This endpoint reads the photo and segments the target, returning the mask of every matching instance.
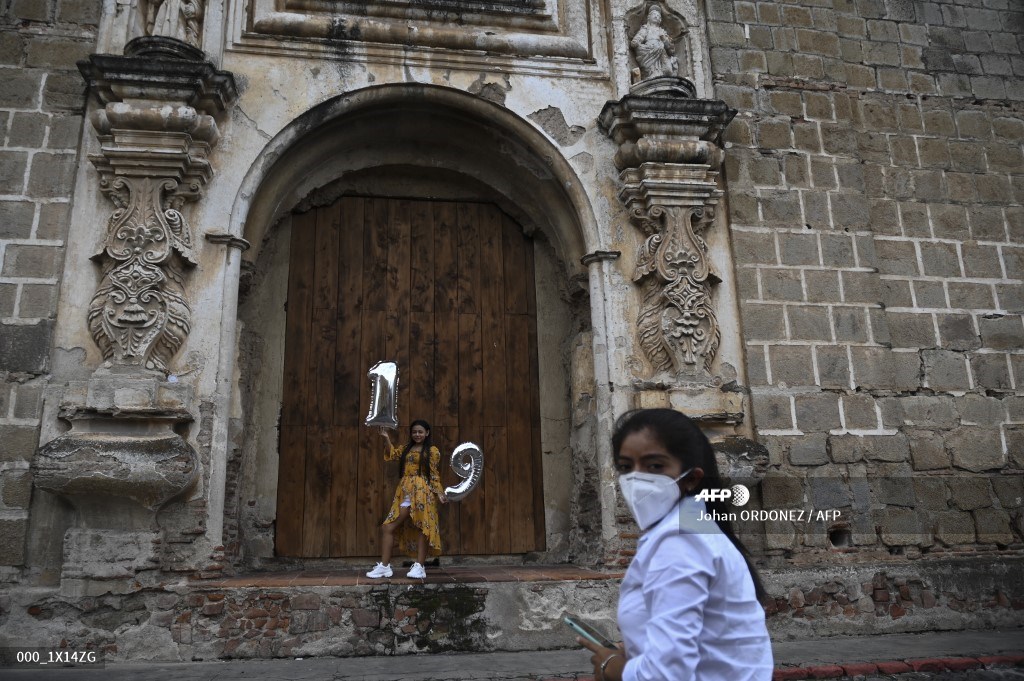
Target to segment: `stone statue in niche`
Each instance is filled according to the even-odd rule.
[[[634,84],[657,78],[681,76],[680,59],[684,70],[689,71],[689,66],[684,38],[688,32],[685,22],[682,18],[669,13],[658,3],[649,3],[643,7],[635,9],[627,15],[627,24],[632,33],[630,44],[636,64],[631,73]]]
[[[151,0],[147,7],[146,18],[146,34],[152,36],[163,36],[177,39],[200,48],[200,40],[201,24],[203,16],[203,0]]]
[[[642,80],[665,76],[672,76],[678,73],[678,61],[675,55],[675,49],[670,37],[662,25],[662,14],[659,6],[655,5],[650,8],[646,22],[631,40],[631,47],[633,48]]]

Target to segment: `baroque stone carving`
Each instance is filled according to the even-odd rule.
[[[643,232],[644,239],[637,251],[633,278],[644,294],[637,322],[638,343],[655,374],[678,376],[690,381],[715,383],[711,370],[722,337],[713,301],[713,287],[721,281],[712,268],[704,235],[712,224],[722,192],[717,183],[722,154],[719,136],[736,112],[722,102],[694,99],[691,84],[683,78],[661,77],[644,84],[619,101],[606,104],[598,120],[601,127],[619,146],[614,159],[624,185],[619,196],[630,212],[631,221]]]
[[[656,5],[649,9],[646,23],[636,33],[631,40],[630,44],[634,52],[640,72],[640,80],[646,80],[657,77],[678,75],[678,61],[672,39],[662,25],[662,14],[660,8]]]
[[[169,178],[143,178],[118,178],[104,183],[103,190],[117,207],[109,221],[105,249],[95,257],[106,262],[103,278],[89,308],[88,323],[91,334],[107,360],[120,364],[131,364],[164,372],[190,330],[191,308],[185,298],[181,263],[193,266],[197,264],[192,253],[190,228],[178,208],[185,198],[174,194],[179,182]]]
[[[100,252],[92,256],[103,268],[103,277],[88,310],[88,327],[109,366],[128,366],[167,373],[172,359],[190,332],[191,309],[185,293],[185,272],[196,265],[191,229],[182,210],[187,203],[198,200],[213,171],[207,158],[219,135],[215,117],[236,97],[232,78],[203,61],[201,52],[169,38],[143,38],[130,42],[125,57],[94,55],[79,66],[104,106],[93,113],[92,121],[101,143],[101,153],[89,157],[100,174],[100,189],[114,205]]]
[[[684,20],[657,3],[648,3],[627,13],[627,29],[631,34],[630,45],[636,65],[631,72],[633,84],[660,78],[670,77],[674,78],[689,74],[690,66],[686,40],[688,29]]]
[[[700,234],[713,218],[714,208],[701,206],[669,207],[655,205],[647,209],[637,206],[632,209],[632,219],[648,236],[638,249],[633,280],[643,285],[644,295],[637,325],[640,345],[656,371],[681,371],[692,375],[700,368],[709,374],[720,340],[718,321],[711,304],[710,285],[719,281],[711,271],[706,245]]]
[[[145,27],[147,36],[159,36],[181,40],[195,47],[200,47],[201,33],[204,10],[203,0],[150,0],[146,8]]]

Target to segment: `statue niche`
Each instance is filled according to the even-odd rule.
[[[691,78],[692,67],[687,39],[688,29],[684,18],[656,2],[649,2],[626,13],[627,33],[630,37],[631,59],[631,80],[634,85],[657,78]]]

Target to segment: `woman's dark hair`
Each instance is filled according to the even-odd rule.
[[[410,433],[413,427],[418,425],[423,427],[428,432],[423,442],[419,460],[419,469],[420,475],[424,476],[429,483],[431,476],[431,470],[429,464],[430,453],[432,445],[431,436],[431,427],[429,423],[421,419],[417,419],[412,422],[409,427]],[[410,440],[406,445],[403,450],[400,461],[400,474],[404,475],[406,459],[409,452],[415,444],[412,440],[410,434]],[[428,465],[425,466],[426,461]]]
[[[684,470],[699,467],[705,472],[702,480],[690,493],[696,493],[705,488],[718,489],[727,487],[720,475],[714,450],[708,438],[690,418],[678,411],[664,409],[641,409],[628,412],[618,419],[612,439],[614,457],[618,457],[623,442],[628,435],[646,430],[673,456],[681,461]],[[765,591],[757,571],[751,562],[749,552],[735,533],[727,515],[730,511],[723,501],[706,501],[709,512],[713,513],[719,527],[742,555],[750,572],[758,599],[765,597]]]

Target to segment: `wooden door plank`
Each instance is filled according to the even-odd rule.
[[[508,395],[509,415],[508,430],[509,472],[509,497],[516,506],[517,522],[511,526],[510,539],[512,552],[520,553],[532,550],[534,539],[534,508],[532,500],[535,489],[533,477],[531,448],[533,440],[530,414],[531,410],[530,383],[528,376],[530,368],[529,333],[530,318],[525,315],[509,315],[507,319],[508,339]]]
[[[503,260],[503,224],[501,212],[495,206],[482,206],[480,210],[480,254],[481,272],[479,296],[482,320],[482,408],[483,440],[480,444],[485,455],[485,471],[481,486],[484,509],[484,552],[489,553],[510,553],[510,524],[517,521],[517,514],[509,508],[506,433],[507,415],[506,394],[506,360],[504,299],[505,279]],[[524,276],[520,271],[510,276]]]
[[[307,394],[309,374],[308,363],[313,294],[312,296],[315,243],[315,213],[308,212],[293,217],[292,224],[286,330],[286,352],[283,383],[283,395],[281,424],[286,425],[306,425]]]
[[[335,377],[334,372],[338,286],[338,224],[340,217],[333,205],[316,209],[316,227],[314,268],[313,315],[311,349],[309,360],[313,403],[309,406],[313,416],[312,423],[320,427],[330,426],[334,418]]]
[[[509,274],[506,284],[505,297],[505,309],[508,314],[527,314],[529,310],[527,280],[533,277],[533,269],[528,269],[529,263],[526,252],[526,247],[529,242],[524,238],[521,228],[513,221],[506,216],[503,220],[503,247],[504,271]],[[512,273],[524,273],[529,271],[530,276],[512,276]]]
[[[460,514],[461,502],[452,502],[439,506],[439,519],[443,555],[461,555],[460,528]],[[454,485],[460,480],[452,471],[450,465],[450,456],[455,447],[462,442],[458,428],[454,426],[435,427],[432,433],[436,445],[441,453],[440,471],[442,480],[442,488]]]
[[[387,311],[387,292],[388,270],[387,253],[390,227],[389,222],[389,202],[385,199],[365,199],[364,214],[366,225],[364,236],[364,282],[363,291],[364,309],[370,311]],[[378,351],[383,352],[383,345]]]
[[[408,368],[403,389],[403,395],[408,404],[409,412],[415,418],[422,418],[433,426],[436,422],[435,413],[435,348],[437,343],[434,326],[434,315],[429,312],[410,312]]]
[[[411,384],[409,345],[410,322],[411,248],[411,227],[410,202],[406,200],[391,200],[389,204],[388,215],[389,219],[387,304],[388,316],[388,325],[383,359],[396,362],[399,372],[397,411],[398,420],[401,425],[400,430],[406,430],[411,421],[422,416],[411,413],[409,395]]]
[[[479,311],[478,293],[480,289],[479,228],[479,204],[459,203],[457,207],[458,259],[458,312],[465,314],[473,314]]]
[[[433,203],[428,201],[411,201],[410,226],[410,311],[415,312],[428,313],[434,311],[434,260]]]
[[[485,427],[481,445],[485,464],[482,481],[485,501],[484,531],[487,554],[510,554],[510,526],[518,521],[517,509],[510,507],[510,500],[508,494],[508,457],[506,427]]]
[[[458,332],[459,352],[459,429],[464,441],[470,441],[482,447],[482,403],[483,385],[481,336],[481,320],[479,314],[459,314]],[[460,550],[466,554],[486,554],[486,541],[484,524],[486,507],[486,489],[482,486],[460,503]]]
[[[536,307],[535,276],[535,265],[534,244],[533,240],[523,237],[521,241],[523,248],[524,272],[529,272],[529,276],[525,278],[526,289],[525,293],[526,301],[526,313],[533,318],[533,327],[536,331],[536,319],[537,311]],[[521,228],[506,216],[506,222],[521,232]]]
[[[378,429],[360,426],[359,447],[358,515],[355,519],[358,555],[371,556],[379,553],[379,528],[386,512],[394,489],[388,489],[383,460],[384,442]],[[362,347],[360,352],[361,364],[368,367],[377,361],[385,342],[386,313],[382,311],[364,310],[363,317]],[[360,391],[361,403],[369,405],[371,397],[369,381],[364,381]],[[397,443],[403,437],[392,434],[392,440]]]
[[[336,383],[335,368],[337,337],[337,314],[333,309],[314,308],[311,329],[309,364],[309,386],[311,401],[307,408],[307,424],[325,427],[333,425],[335,413],[335,405]]]
[[[362,331],[359,363],[364,374],[375,363],[385,359],[387,321],[386,317],[387,247],[389,235],[389,201],[382,199],[364,199],[363,283],[363,308],[361,318]],[[358,515],[355,520],[357,553],[368,557],[379,554],[379,528],[394,490],[384,488],[387,484],[383,458],[383,440],[376,428],[361,427],[359,441]],[[360,384],[360,404],[370,405],[370,385],[368,379]]]
[[[303,514],[305,487],[306,426],[282,425],[280,431],[277,506],[277,515],[275,525],[276,554],[280,556],[300,556],[302,552]]]
[[[326,557],[330,554],[331,502],[332,462],[335,442],[333,426],[310,426],[306,428],[307,446],[303,527],[302,555],[306,557]]]
[[[501,214],[495,206],[483,206],[480,212],[480,257],[481,269],[479,298],[482,318],[482,382],[483,386],[482,425],[489,427],[504,427],[506,423],[506,385],[504,311],[505,275],[503,269],[503,224]],[[511,276],[522,276],[520,272]]]
[[[339,218],[338,259],[340,264],[338,271],[338,301],[337,340],[335,350],[335,369],[334,373],[335,407],[333,422],[337,425],[349,427],[359,425],[364,421],[369,404],[360,402],[360,389],[368,380],[366,373],[370,367],[359,364],[361,341],[361,314],[363,306],[363,249],[364,231],[363,198],[347,197],[338,202]]]
[[[338,247],[340,214],[335,206],[320,207],[314,211],[316,218],[314,268],[313,307],[336,311],[338,292]]]
[[[434,356],[435,427],[458,427],[458,315],[457,311],[458,295],[458,261],[456,221],[457,216],[456,205],[451,203],[436,203],[433,208],[434,242],[434,330],[436,342]]]
[[[335,426],[335,446],[332,460],[331,517],[331,555],[336,557],[359,556],[364,554],[358,552],[356,526],[352,519],[358,518],[358,472],[362,453],[359,448],[360,430],[365,430],[362,426],[350,425],[341,427]]]

